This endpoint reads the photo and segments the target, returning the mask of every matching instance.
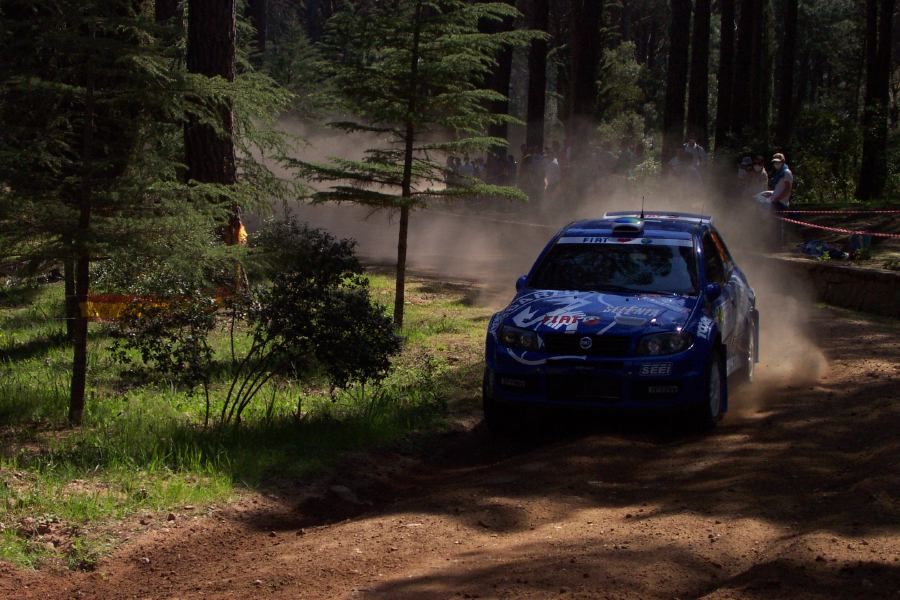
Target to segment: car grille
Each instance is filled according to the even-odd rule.
[[[575,334],[550,333],[542,335],[545,351],[550,354],[601,356],[622,356],[630,354],[631,338],[626,336],[587,336]],[[582,349],[581,340],[586,337],[590,337],[592,343],[590,349]]]
[[[540,383],[538,379],[532,376],[510,375],[497,375],[496,380],[497,385],[505,390],[519,393],[532,394],[540,392]]]
[[[567,375],[553,375],[547,377],[548,396],[550,400],[556,401],[616,402],[622,398],[622,381],[612,378],[569,374]]]

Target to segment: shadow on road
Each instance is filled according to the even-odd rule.
[[[372,469],[389,463],[395,455],[389,452],[352,463],[333,484],[351,489],[355,498],[330,492],[302,503],[273,520],[271,512],[261,516],[260,529],[320,526],[353,516],[418,511],[446,515],[473,529],[490,514],[491,529],[498,532],[521,531],[528,526],[527,510],[499,506],[490,499],[500,497],[520,502],[557,496],[576,497],[586,505],[610,507],[653,506],[655,516],[691,511],[712,516],[753,518],[810,529],[825,529],[857,534],[900,528],[900,476],[895,469],[900,459],[900,366],[897,323],[869,321],[850,315],[837,321],[831,312],[822,312],[811,323],[834,366],[825,380],[797,385],[761,374],[760,393],[736,394],[734,405],[753,404],[740,415],[731,415],[710,435],[687,434],[678,420],[611,417],[547,419],[532,435],[511,439],[492,438],[481,425],[440,435],[417,443],[418,466],[398,476],[388,468],[386,476]],[[878,348],[880,363],[871,362],[874,347]]]

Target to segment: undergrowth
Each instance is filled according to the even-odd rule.
[[[92,325],[89,362],[90,391],[84,427],[74,430],[65,427],[71,355],[65,341],[61,285],[45,285],[28,294],[6,293],[0,306],[0,558],[31,568],[52,560],[76,568],[89,568],[112,546],[102,529],[140,511],[173,511],[185,505],[202,506],[226,502],[244,490],[265,487],[276,482],[313,476],[332,466],[343,453],[398,443],[411,433],[441,427],[447,402],[460,399],[462,389],[474,388],[478,382],[460,381],[477,371],[487,309],[473,307],[465,289],[412,280],[407,295],[416,301],[408,307],[404,349],[388,378],[380,384],[333,391],[323,381],[270,385],[249,408],[239,428],[203,428],[203,397],[178,388],[174,383],[125,373],[109,352],[111,341],[103,324]],[[374,297],[389,305],[394,281],[379,274],[369,276]],[[213,340],[217,353],[229,351],[224,333]]]

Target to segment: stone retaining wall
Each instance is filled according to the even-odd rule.
[[[831,262],[791,257],[772,257],[782,266],[807,279],[817,295],[817,300],[840,307],[892,317],[900,317],[900,272],[879,269],[865,268]]]

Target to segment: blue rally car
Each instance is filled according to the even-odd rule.
[[[518,411],[527,406],[626,410],[675,409],[689,412],[701,427],[712,428],[728,408],[728,379],[751,380],[758,357],[759,316],[755,304],[755,294],[707,216],[683,213],[607,213],[603,219],[575,222],[563,228],[545,247],[529,273],[517,280],[517,294],[509,305],[490,319],[486,343],[486,365],[483,389],[484,417],[490,430],[504,430]]]

